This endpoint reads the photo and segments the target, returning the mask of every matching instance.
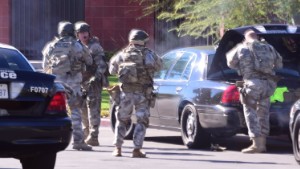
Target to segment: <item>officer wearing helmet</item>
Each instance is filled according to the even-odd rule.
[[[93,64],[86,67],[86,69],[83,73],[82,89],[84,93],[85,98],[84,103],[82,107],[82,119],[84,128],[84,132],[86,139],[86,143],[92,146],[99,146],[98,136],[99,134],[99,130],[101,119],[100,113],[101,107],[101,95],[103,87],[108,87],[108,79],[106,75],[107,65],[104,59],[105,55],[104,56],[104,51],[100,44],[99,39],[91,36],[90,27],[86,22],[80,21],[75,23],[75,33],[78,40],[82,45],[87,47],[89,52],[93,59]]]
[[[111,89],[120,92],[116,95],[110,95],[117,105],[116,112],[115,111],[117,120],[115,128],[115,137],[114,141],[115,149],[112,155],[115,156],[122,156],[121,150],[126,130],[126,124],[130,123],[132,111],[134,107],[137,123],[135,127],[133,139],[134,147],[132,154],[132,158],[142,158],[147,157],[145,153],[141,151],[145,135],[146,129],[148,126],[150,113],[149,111],[150,107],[154,101],[153,88],[153,80],[154,72],[159,70],[162,66],[161,58],[159,57],[152,51],[145,46],[150,36],[145,31],[138,29],[132,29],[129,34],[129,44],[114,56],[110,61],[109,70],[110,74],[114,74],[118,76],[120,85]]]
[[[80,150],[92,150],[92,147],[88,146],[84,141],[84,136],[82,128],[81,119],[81,109],[80,111],[82,93],[81,91],[82,73],[81,73],[84,68],[83,65],[91,65],[93,61],[89,53],[85,52],[85,51],[82,45],[76,41],[74,34],[74,29],[73,24],[68,21],[61,21],[58,25],[58,37],[56,37],[45,46],[42,52],[43,56],[43,66],[44,72],[56,75],[56,80],[62,83],[65,87],[67,95],[67,99],[71,114],[73,133],[73,149]]]

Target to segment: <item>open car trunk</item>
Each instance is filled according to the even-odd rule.
[[[223,79],[230,82],[234,82],[239,79],[241,79],[241,76],[238,76],[235,70],[231,69],[227,66],[226,53],[238,44],[244,40],[243,34],[247,29],[251,29],[256,32],[260,39],[263,39],[273,46],[281,55],[283,59],[283,68],[276,71],[276,75],[282,78],[277,84],[277,88],[274,94],[271,98],[272,105],[270,110],[271,114],[270,118],[272,118],[272,113],[279,113],[285,116],[289,115],[290,106],[300,97],[300,28],[296,26],[285,25],[281,24],[277,24],[275,25],[260,25],[248,26],[232,29],[226,32],[220,42],[218,47],[210,69],[208,72],[208,79]],[[272,121],[280,123],[287,123],[285,122],[280,122],[283,120],[276,119]]]

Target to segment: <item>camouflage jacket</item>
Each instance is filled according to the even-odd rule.
[[[81,75],[82,68],[83,70],[82,63],[83,63],[87,65],[92,65],[93,60],[90,54],[85,52],[85,51],[81,44],[77,42],[75,38],[68,36],[70,37],[53,38],[55,39],[46,44],[43,50],[42,49],[43,58],[43,62],[42,67],[43,65],[44,72],[54,74],[57,76],[65,75],[67,73],[74,75],[80,73]],[[57,70],[59,71],[53,72],[54,68],[59,61],[60,64],[61,72],[59,72],[60,69]],[[60,62],[59,59],[62,58],[67,58],[63,61],[65,62]],[[64,56],[65,57],[60,57],[60,56]],[[55,49],[59,48],[59,50]],[[58,42],[63,42],[61,43]]]
[[[266,78],[263,75],[255,71],[254,66],[254,61],[251,55],[252,55],[249,49],[248,44],[244,42],[239,44],[234,48],[226,54],[227,61],[227,65],[231,68],[237,70],[239,74],[244,77],[243,78],[244,80],[249,79],[255,79]],[[270,48],[273,49],[274,54],[275,58],[274,64],[273,75],[275,74],[275,69],[280,69],[282,66],[282,58],[278,52],[270,45]]]

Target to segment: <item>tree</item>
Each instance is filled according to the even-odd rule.
[[[218,38],[223,34],[224,30],[240,26],[264,23],[282,23],[295,24],[294,16],[299,12],[300,6],[300,0],[131,0],[134,1],[138,1],[140,4],[147,3],[147,5],[144,9],[144,14],[147,15],[155,12],[158,19],[168,21],[166,22],[177,21],[180,23],[169,31],[176,31],[180,37],[188,35],[196,37],[207,37],[212,36]]]

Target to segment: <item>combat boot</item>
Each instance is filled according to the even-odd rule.
[[[98,139],[97,138],[89,137],[84,141],[89,145],[94,146],[99,146],[100,145]]]
[[[91,147],[85,143],[74,143],[73,145],[73,149],[78,150],[88,151],[92,151],[92,147]]]
[[[117,157],[121,157],[122,156],[121,152],[121,148],[115,148],[115,149],[112,154],[113,156]]]
[[[251,139],[253,143],[251,146],[242,150],[243,153],[261,153],[266,152],[266,137],[255,137],[251,138]]]
[[[140,149],[134,149],[132,153],[132,156],[130,157],[135,158],[146,158],[146,153],[140,151]]]

